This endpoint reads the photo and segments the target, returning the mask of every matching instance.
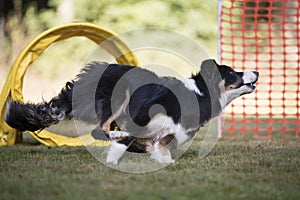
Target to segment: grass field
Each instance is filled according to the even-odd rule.
[[[208,156],[202,159],[197,158],[200,142],[198,138],[176,163],[156,172],[141,174],[132,174],[120,172],[107,167],[98,161],[83,147],[58,147],[52,148],[44,146],[24,144],[0,148],[0,199],[102,199],[273,199],[300,199],[300,141],[295,139],[249,140],[236,140],[224,139],[220,140]]]

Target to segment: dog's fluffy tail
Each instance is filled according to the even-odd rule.
[[[16,101],[8,100],[6,107],[5,120],[8,125],[18,130],[23,131],[27,130],[30,131],[34,131],[42,129],[48,127],[53,124],[55,124],[67,118],[72,118],[72,100],[73,82],[67,82],[66,86],[62,89],[58,96],[55,97],[48,102],[38,103],[39,104],[27,103],[23,104],[23,103]]]

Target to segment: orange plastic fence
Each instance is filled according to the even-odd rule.
[[[276,136],[284,137],[286,136],[299,137],[299,126],[300,122],[299,115],[300,110],[299,75],[300,59],[299,59],[300,37],[300,23],[300,2],[296,0],[246,0],[242,1],[234,0],[219,1],[220,5],[219,14],[219,48],[220,62],[231,66],[236,70],[258,70],[260,73],[260,78],[255,93],[244,97],[234,102],[227,110],[223,130],[223,137],[242,137],[249,135],[258,138],[268,138]]]

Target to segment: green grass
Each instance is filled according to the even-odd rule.
[[[4,147],[0,147],[0,199],[105,199],[273,199],[300,199],[300,141],[295,139],[251,140],[220,140],[208,156],[202,159],[198,158],[200,141],[197,137],[189,150],[174,164],[155,172],[143,174],[132,174],[120,172],[107,167],[94,158],[84,147],[61,147],[49,148],[44,146],[27,144]]]

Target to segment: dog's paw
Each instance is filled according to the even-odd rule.
[[[109,148],[108,153],[107,151],[106,163],[109,163],[118,164],[119,159],[122,157],[128,147],[126,145],[117,143],[116,141],[112,141],[111,146]]]
[[[118,159],[113,158],[115,157],[107,156],[106,161],[106,163],[109,163],[107,164],[111,163],[117,165],[118,163]]]
[[[159,152],[155,152],[151,153],[151,154],[150,158],[153,159],[162,164],[168,164],[175,163],[175,159],[174,161],[171,157],[171,155],[163,155]]]
[[[158,162],[164,164],[170,164],[175,163],[175,160],[170,157],[166,156],[162,157],[161,160],[160,158]]]

